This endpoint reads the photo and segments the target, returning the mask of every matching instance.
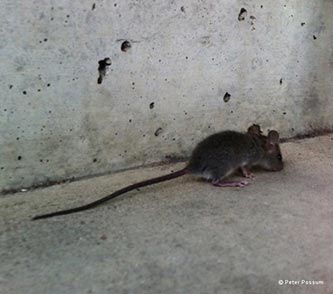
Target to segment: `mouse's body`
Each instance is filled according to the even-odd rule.
[[[246,134],[233,131],[226,131],[214,134],[208,137],[198,144],[193,151],[187,168],[190,173],[197,175],[208,180],[211,180],[213,184],[221,184],[223,179],[234,173],[236,170],[240,169],[245,177],[254,177],[250,172],[250,168],[254,166],[259,166],[268,170],[281,170],[283,167],[281,152],[278,143],[279,140],[277,131],[271,131],[267,137],[262,135],[259,126],[254,125],[249,128]]]
[[[260,144],[253,137],[248,134],[244,134],[232,131],[227,131],[215,134],[214,134],[199,143],[192,153],[187,169],[192,173],[208,180],[217,181],[221,180],[227,177],[243,166],[251,166],[258,162],[263,155],[264,151],[260,148]]]
[[[281,153],[279,146],[279,134],[275,131],[270,131],[267,136],[262,135],[259,125],[254,125],[248,128],[247,134],[234,131],[225,131],[211,135],[199,143],[193,151],[188,164],[184,169],[162,176],[144,181],[128,186],[94,202],[79,207],[38,216],[34,217],[33,220],[67,214],[90,209],[120,195],[135,189],[176,178],[186,174],[192,174],[208,180],[214,185],[222,187],[229,186],[243,187],[249,183],[246,181],[223,181],[231,174],[240,169],[245,177],[253,179],[253,175],[250,171],[251,167],[258,166],[271,171],[280,171],[283,167],[283,163]]]

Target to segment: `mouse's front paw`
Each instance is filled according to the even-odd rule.
[[[255,175],[249,170],[250,169],[246,167],[242,167],[240,168],[242,173],[244,177],[251,179],[255,179]]]

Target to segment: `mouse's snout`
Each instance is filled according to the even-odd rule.
[[[269,168],[269,170],[274,171],[281,171],[284,167],[284,161],[283,163],[282,159],[279,158],[276,160],[277,159],[273,160],[271,159],[268,164]]]
[[[268,155],[263,158],[259,164],[262,168],[268,171],[281,171],[284,167],[284,163],[282,160],[282,156],[274,156]]]
[[[281,171],[284,167],[284,163],[282,162],[280,163],[271,170],[275,171]]]

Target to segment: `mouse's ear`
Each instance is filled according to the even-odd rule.
[[[247,132],[250,134],[257,135],[259,135],[260,136],[262,132],[259,125],[255,124],[253,124],[253,125],[249,127]]]
[[[272,144],[279,144],[279,133],[277,131],[273,130],[272,130],[268,133],[267,138],[267,143]]]

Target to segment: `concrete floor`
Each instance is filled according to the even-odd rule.
[[[171,293],[201,293],[333,293],[333,134],[321,137],[282,144],[282,149],[286,165],[284,170],[278,173],[260,172],[250,186],[243,188],[218,188],[187,176],[130,193],[93,210],[66,216],[31,222],[30,216],[83,204],[103,196],[125,185],[179,168],[182,164],[128,171],[110,176],[106,176],[0,197],[0,292],[5,294],[88,293]],[[323,285],[278,285],[280,280],[295,280],[323,281]]]

